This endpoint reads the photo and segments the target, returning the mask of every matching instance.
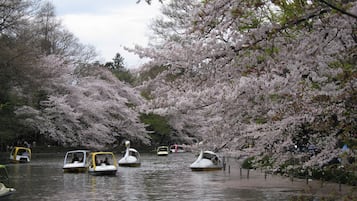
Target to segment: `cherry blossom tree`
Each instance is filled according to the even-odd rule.
[[[74,147],[78,146],[101,149],[116,146],[124,139],[144,144],[150,144],[150,139],[146,132],[144,124],[140,123],[136,106],[140,105],[143,101],[139,94],[132,88],[119,81],[108,69],[89,65],[80,67],[73,64],[69,64],[63,60],[53,55],[44,57],[40,67],[43,73],[41,76],[43,84],[42,89],[48,94],[46,98],[40,102],[41,109],[37,109],[27,106],[19,107],[16,112],[19,118],[23,118],[23,124],[29,127],[35,128],[45,138],[62,146],[70,146]]]
[[[309,140],[300,146],[317,145],[322,151],[307,160],[301,160],[308,166],[325,164],[333,158],[338,157],[339,149],[338,142],[356,132],[356,113],[355,106],[352,102],[356,100],[356,68],[356,18],[352,17],[357,13],[357,6],[355,2],[339,2],[343,10],[353,15],[347,15],[319,1],[267,1],[263,0],[249,1],[241,0],[189,1],[177,0],[164,4],[163,13],[165,17],[157,20],[153,25],[153,31],[158,37],[151,46],[144,48],[139,46],[132,50],[140,56],[152,59],[144,69],[157,66],[163,66],[167,69],[150,81],[144,83],[142,87],[149,90],[152,98],[141,110],[153,112],[169,117],[172,126],[185,138],[189,132],[191,137],[203,140],[208,147],[238,156],[247,155],[264,156],[268,153],[276,162],[276,166],[285,162],[292,156],[284,151],[286,147],[293,145],[303,125],[310,125],[310,130],[304,131]],[[300,152],[296,157],[303,159],[308,153]]]
[[[54,6],[47,1],[33,1],[21,0],[11,1],[5,0],[0,2],[0,42],[2,49],[0,53],[0,75],[1,79],[0,114],[1,135],[6,137],[8,143],[19,138],[29,139],[39,136],[56,144],[66,146],[79,146],[102,149],[116,146],[123,140],[129,140],[143,144],[150,144],[150,138],[147,134],[144,124],[140,123],[138,107],[144,101],[133,88],[120,81],[107,69],[90,63],[96,57],[95,50],[91,47],[81,44],[75,36],[63,27],[54,14]],[[5,143],[2,137],[0,144]]]

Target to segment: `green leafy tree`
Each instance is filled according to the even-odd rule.
[[[135,80],[133,76],[129,70],[125,68],[124,62],[124,58],[119,54],[121,53],[117,53],[113,59],[113,61],[111,62],[107,62],[105,65],[105,67],[109,68],[114,75],[120,80],[127,83],[132,84],[133,84]]]
[[[120,54],[121,53],[116,53],[115,57],[114,57],[112,62],[108,62],[105,64],[105,68],[106,67],[112,70],[122,71],[125,70],[124,59]]]
[[[146,114],[142,113],[140,116],[140,120],[147,125],[146,129],[150,132],[151,132],[150,136],[152,137],[152,144],[154,144],[161,145],[166,144],[170,141],[170,137],[171,129],[168,122],[166,118],[157,114],[151,113]]]

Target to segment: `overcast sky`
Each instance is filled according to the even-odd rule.
[[[147,45],[150,32],[148,27],[153,19],[160,14],[159,8],[161,4],[156,1],[149,5],[144,1],[136,5],[137,0],[50,0],[54,5],[56,9],[56,15],[61,19],[64,26],[77,37],[80,39],[81,43],[93,45],[101,56],[101,62],[112,61],[117,51],[123,56],[126,67],[131,68],[137,67],[144,62],[135,55],[124,50],[123,47],[132,47],[136,44],[143,46]]]

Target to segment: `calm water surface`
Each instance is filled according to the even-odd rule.
[[[40,200],[49,200],[53,201],[60,200],[74,201],[78,200],[82,201],[95,200],[138,200],[142,201],[151,200],[190,200],[221,201],[225,200],[230,201],[234,200],[255,201],[269,201],[290,200],[296,189],[282,188],[265,188],[249,187],[237,187],[253,181],[256,175],[252,172],[249,179],[240,177],[239,164],[233,160],[229,160],[230,172],[226,171],[194,172],[190,170],[189,166],[195,159],[194,154],[190,153],[171,154],[166,157],[160,157],[153,154],[142,154],[142,166],[137,168],[119,167],[116,176],[93,176],[86,173],[75,174],[63,173],[62,168],[65,153],[49,154],[34,154],[32,161],[27,164],[8,164],[7,167],[10,177],[10,184],[17,189],[16,193],[2,200],[7,201]],[[117,154],[117,161],[120,156]]]

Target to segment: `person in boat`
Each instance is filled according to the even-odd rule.
[[[214,157],[212,160],[213,164],[217,165],[218,163],[218,158],[219,157],[215,156]]]
[[[26,151],[24,151],[21,155],[25,156],[29,156],[29,153]]]
[[[108,160],[108,157],[105,157],[104,163],[107,165],[111,165],[110,164]]]
[[[73,164],[76,160],[78,163],[79,159],[78,156],[76,155],[78,154],[74,154],[74,156],[72,160],[72,162]]]

